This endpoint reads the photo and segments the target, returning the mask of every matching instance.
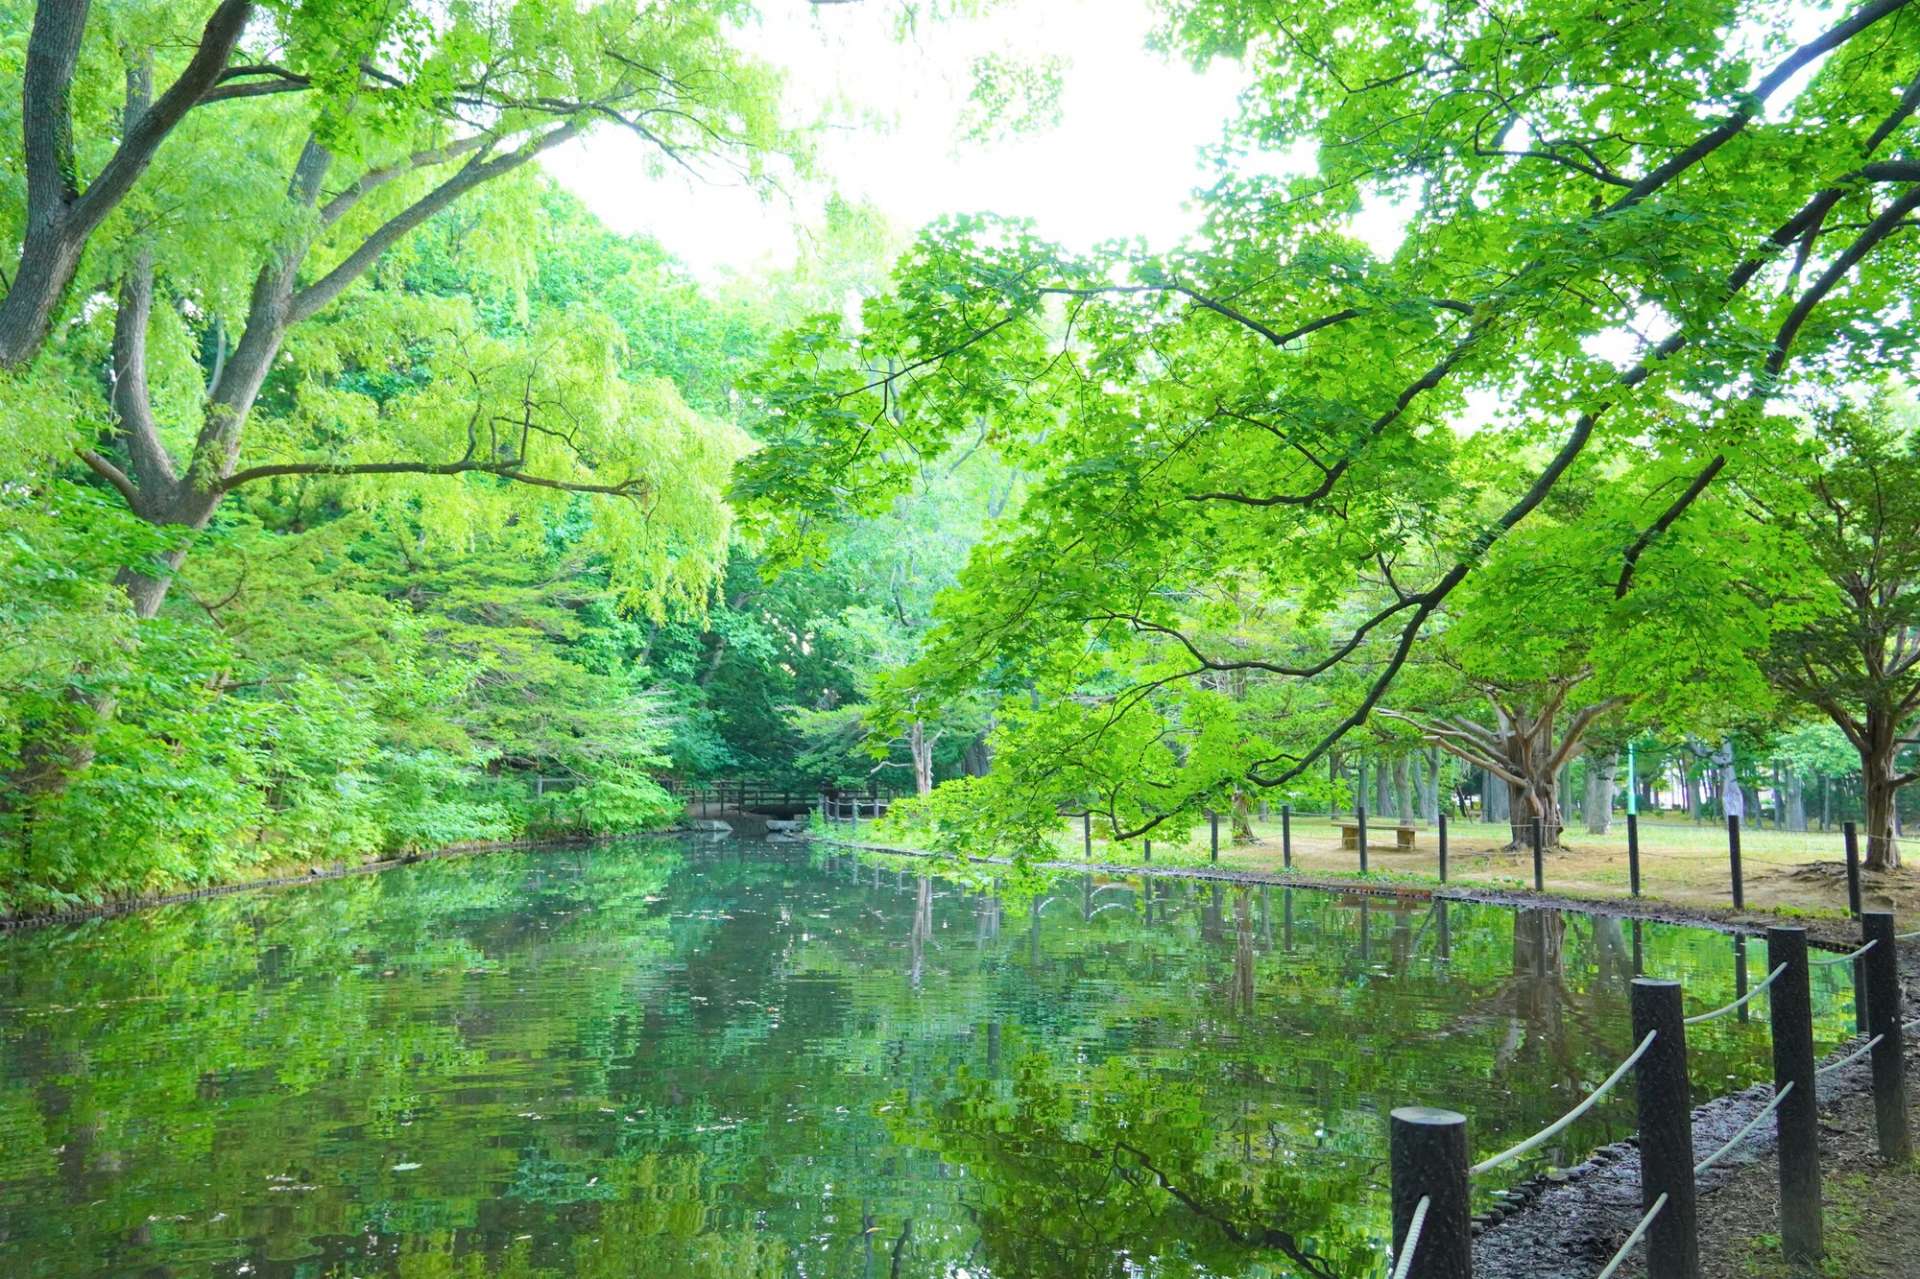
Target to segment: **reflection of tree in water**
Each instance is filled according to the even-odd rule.
[[[1010,1080],[963,1075],[949,1094],[892,1120],[894,1139],[928,1148],[965,1172],[965,1209],[980,1231],[976,1253],[991,1275],[1105,1279],[1212,1274],[1293,1275],[1324,1279],[1366,1272],[1379,1258],[1367,1231],[1346,1224],[1342,1211],[1366,1193],[1364,1170],[1335,1172],[1322,1164],[1309,1170],[1286,1158],[1254,1159],[1199,1083],[1178,1082],[1118,1060],[1090,1069],[1029,1054],[1014,1062]],[[1243,898],[1235,913],[1250,919]]]
[[[1255,963],[1254,934],[1249,891],[1243,889],[1236,893],[1234,905],[1236,929],[1233,976],[1231,989],[1230,1006],[1235,1013],[1249,1013],[1253,1011],[1255,996]]]
[[[917,878],[916,901],[910,935],[910,983],[915,990],[920,987],[924,972],[925,951],[932,932],[932,885],[930,877],[923,875]]]

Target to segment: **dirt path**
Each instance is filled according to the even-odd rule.
[[[1873,1103],[1870,1095],[1856,1092],[1822,1115],[1824,1237],[1828,1255],[1813,1274],[1839,1279],[1920,1279],[1920,1164],[1890,1165],[1877,1154]],[[1704,1204],[1701,1216],[1703,1279],[1798,1279],[1809,1272],[1786,1265],[1778,1251],[1778,1193],[1774,1163],[1768,1160],[1739,1170],[1729,1184]],[[1920,1106],[1912,1107],[1909,1123],[1920,1129]]]

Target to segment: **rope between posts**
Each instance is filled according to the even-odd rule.
[[[1819,1068],[1815,1072],[1816,1076],[1825,1074],[1840,1069],[1857,1061],[1863,1057],[1882,1041],[1884,1034],[1875,1036],[1859,1049],[1845,1058]]]
[[[1795,1087],[1795,1081],[1789,1081],[1757,1115],[1745,1125],[1725,1144],[1705,1160],[1695,1166],[1695,1175],[1699,1176],[1719,1162],[1753,1131],[1765,1119],[1774,1112]]]
[[[1786,970],[1786,965],[1782,963],[1774,968],[1767,978],[1750,990],[1747,994],[1724,1006],[1706,1013],[1684,1018],[1685,1025],[1694,1025],[1720,1017],[1743,1006],[1768,988]]]
[[[1611,1279],[1628,1255],[1640,1241],[1654,1220],[1668,1202],[1668,1193],[1662,1192],[1651,1207],[1643,1216],[1621,1247],[1595,1279]]]
[[[1415,1207],[1398,1261],[1393,1272],[1392,1279],[1406,1279],[1420,1240],[1421,1233],[1431,1202],[1430,1196],[1423,1196]]]
[[[1471,1167],[1469,1176],[1478,1176],[1540,1146],[1581,1117],[1614,1087],[1647,1051],[1656,1037],[1657,1031],[1650,1030],[1635,1049],[1594,1092],[1559,1119],[1520,1143]]]
[[[1809,960],[1809,966],[1825,966],[1851,962],[1863,956],[1877,944],[1877,938],[1867,942],[1855,951],[1841,955]]]
[[[1895,941],[1902,941],[1920,938],[1920,929],[1914,931],[1895,935]]]

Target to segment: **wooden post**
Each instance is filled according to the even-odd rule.
[[[1282,805],[1283,869],[1292,869],[1291,824],[1291,810],[1290,805]]]
[[[1210,832],[1210,861],[1217,864],[1219,857],[1219,816],[1217,812],[1209,812]]]
[[[1880,1152],[1885,1159],[1903,1163],[1913,1155],[1907,1112],[1907,1097],[1897,949],[1892,912],[1863,912],[1863,940],[1876,943],[1863,957],[1867,974],[1868,1032],[1881,1038],[1872,1051],[1873,1087]]]
[[[1663,1194],[1668,1203],[1652,1223],[1645,1245],[1649,1279],[1700,1279],[1690,1093],[1681,987],[1678,982],[1636,978],[1631,987],[1633,1030],[1636,1045],[1652,1031],[1655,1037],[1636,1067],[1636,1079],[1643,1213]]]
[[[1445,884],[1448,880],[1448,825],[1445,811],[1438,813],[1437,820],[1438,864],[1440,883]]]
[[[1776,1111],[1782,1250],[1788,1262],[1806,1266],[1818,1261],[1823,1252],[1815,1059],[1806,931],[1803,927],[1770,927],[1767,932],[1767,961],[1770,972],[1785,965],[1769,991],[1776,1094],[1792,1086]]]
[[[1741,859],[1740,818],[1736,815],[1729,815],[1726,820],[1727,826],[1730,872],[1733,906],[1735,910],[1744,910],[1744,891]]]
[[[1368,870],[1368,831],[1365,806],[1363,802],[1356,807],[1357,839],[1360,873],[1365,874]]]
[[[1856,822],[1848,821],[1843,826],[1849,912],[1856,918],[1860,917],[1862,906],[1858,830]]]
[[[1090,861],[1092,857],[1091,810],[1083,814],[1083,838],[1085,859]]]
[[[1641,874],[1638,820],[1637,814],[1629,813],[1626,818],[1631,897],[1638,898],[1641,894]]]
[[[1543,846],[1544,832],[1543,819],[1537,815],[1530,820],[1530,836],[1532,847],[1534,878],[1536,892],[1544,892],[1544,877]]]
[[[1455,1112],[1424,1107],[1401,1107],[1390,1112],[1390,1154],[1393,1254],[1398,1273],[1413,1279],[1470,1279],[1472,1271],[1472,1231],[1465,1116]],[[1421,1199],[1429,1202],[1411,1257],[1403,1262],[1401,1253]]]

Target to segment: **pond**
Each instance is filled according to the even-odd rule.
[[[273,893],[248,893],[0,940],[0,1272],[14,1279],[205,1276],[515,1279],[597,1277],[1378,1275],[1386,1246],[1385,1113],[1415,1101],[1465,1110],[1477,1153],[1499,1150],[1565,1111],[1631,1048],[1626,986],[1635,968],[1685,981],[1690,1011],[1722,1003],[1736,990],[1735,942],[1712,932],[1578,915],[1197,882],[1058,876],[1036,887],[922,877],[923,869],[791,844],[657,840],[443,861]],[[1726,1018],[1696,1028],[1689,1047],[1701,1098],[1769,1075],[1765,1025]],[[1533,1163],[1503,1169],[1487,1192],[1631,1131],[1631,1098],[1602,1105]],[[1851,996],[1838,966],[1814,970],[1823,1051],[1847,1033]]]

